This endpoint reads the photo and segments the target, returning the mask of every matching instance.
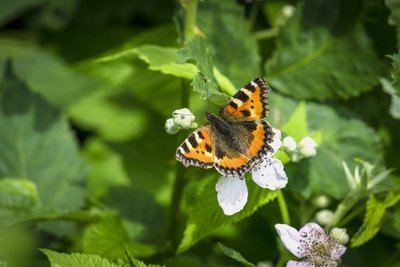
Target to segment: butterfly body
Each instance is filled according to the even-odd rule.
[[[205,113],[209,123],[199,128],[186,139],[177,150],[176,157],[180,161],[186,166],[193,165],[205,168],[215,167],[217,171],[226,176],[241,176],[252,168],[256,163],[260,161],[262,156],[274,150],[268,144],[272,142],[273,134],[271,126],[266,122],[260,119],[266,116],[268,109],[267,95],[270,89],[262,78],[257,78],[239,90],[228,102],[218,115],[207,112]]]

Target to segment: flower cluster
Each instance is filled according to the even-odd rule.
[[[222,209],[225,215],[232,215],[243,209],[247,201],[248,193],[245,179],[241,176],[228,177],[224,176],[220,176],[216,185],[217,196],[218,202]],[[288,178],[285,172],[281,161],[272,157],[274,153],[269,153],[263,157],[261,162],[252,168],[251,172],[252,174],[252,180],[261,187],[273,190],[284,188],[288,182]],[[279,149],[282,143],[281,140],[281,134],[279,130],[273,128],[274,136],[274,140],[270,145],[275,152]]]
[[[349,240],[345,230],[343,229],[336,228],[332,230],[330,235],[328,236],[322,228],[317,223],[308,223],[298,231],[294,228],[288,225],[282,224],[276,224],[275,227],[281,239],[284,246],[294,255],[299,258],[304,259],[300,262],[291,260],[287,263],[287,267],[293,267],[297,266],[308,267],[313,267],[317,266],[324,267],[336,267],[340,261],[341,257],[346,252],[346,247],[343,245]]]
[[[195,121],[195,115],[187,108],[183,108],[181,109],[176,110],[172,113],[172,117],[167,119],[165,123],[165,129],[169,134],[173,134],[178,133],[179,129],[183,129],[196,128],[197,124],[193,121]]]
[[[316,154],[317,143],[310,137],[305,137],[297,144],[295,140],[290,136],[286,136],[283,140],[282,148],[285,150],[290,157],[293,162],[297,162],[301,160],[303,158],[314,157]]]

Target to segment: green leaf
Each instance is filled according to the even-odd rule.
[[[380,81],[384,92],[386,92],[391,97],[391,101],[390,105],[389,112],[392,117],[396,119],[400,119],[400,96],[396,95],[396,92],[392,85],[387,79],[383,78],[381,78]]]
[[[5,178],[0,181],[0,226],[10,225],[21,220],[25,219],[30,217],[33,211],[39,204],[39,199],[37,189],[35,184],[28,180],[23,179],[11,178]]]
[[[306,105],[305,102],[300,102],[295,110],[292,114],[288,121],[287,121],[281,129],[284,132],[295,139],[298,142],[308,134],[307,117]]]
[[[388,23],[391,25],[396,26],[397,36],[397,47],[400,48],[400,2],[397,0],[385,0],[385,3],[386,5],[389,9],[391,13],[388,19]]]
[[[195,76],[197,69],[195,65],[188,63],[177,64],[177,53],[178,49],[174,48],[167,47],[163,47],[151,45],[147,45],[136,48],[136,52],[140,58],[149,64],[149,69],[153,70],[160,71],[165,74],[169,74],[178,77],[186,78],[192,80]]]
[[[310,132],[320,132],[321,136],[321,141],[317,148],[317,154],[314,158],[310,159],[309,166],[309,188],[312,192],[321,194],[322,192],[335,198],[340,198],[347,194],[348,189],[346,180],[342,170],[342,161],[349,162],[353,162],[353,158],[361,158],[366,161],[374,163],[380,162],[383,158],[382,147],[380,140],[376,132],[362,121],[354,117],[345,110],[341,110],[341,117],[331,108],[317,104],[308,104],[307,111],[308,127]],[[292,181],[296,180],[293,176]]]
[[[40,5],[43,4],[44,0],[22,0],[18,1],[8,0],[2,0],[4,1],[0,1],[0,25],[4,25],[6,23],[10,21],[19,15],[32,8]]]
[[[355,165],[354,158],[361,158],[374,164],[379,163],[383,157],[383,150],[380,138],[375,131],[347,110],[338,106],[334,109],[326,105],[311,103],[306,103],[307,135],[315,137],[318,142],[317,153],[315,157],[303,160],[299,163],[285,165],[285,169],[290,180],[288,186],[293,190],[301,193],[304,197],[308,197],[313,194],[326,194],[334,198],[339,199],[345,196],[349,190],[345,176],[343,173],[342,160],[350,164],[350,169],[353,169]],[[273,126],[277,128],[284,127],[291,118],[296,119],[292,115],[299,103],[290,98],[284,97],[277,94],[272,94],[270,98],[271,105],[270,110],[269,120]]]
[[[225,246],[223,244],[219,243],[218,244],[219,246],[225,255],[243,264],[244,266],[249,267],[256,267],[256,266],[245,259],[240,253],[235,250]]]
[[[124,265],[127,267],[129,266],[130,267],[162,267],[164,266],[153,264],[151,264],[147,265],[141,261],[134,258],[131,253],[127,250],[126,252],[126,256],[128,263]]]
[[[79,253],[65,254],[67,253],[60,253],[47,249],[40,249],[48,258],[50,262],[52,267],[72,267],[70,266],[79,267],[114,267],[123,266],[112,263],[105,259],[97,255],[91,255]]]
[[[382,202],[376,199],[375,195],[370,195],[366,205],[366,213],[364,219],[363,224],[351,240],[351,246],[356,247],[360,246],[364,244],[374,237],[379,231],[381,227],[386,210],[388,208],[396,204],[400,199],[400,190],[398,189],[394,191],[391,191]]]
[[[215,97],[223,94],[218,91],[218,85],[213,73],[213,62],[211,53],[210,48],[204,40],[198,37],[194,37],[189,40],[182,49],[178,50],[177,54],[178,56],[178,63],[184,63],[189,60],[196,60],[197,64],[198,71],[194,78],[192,83],[193,89],[201,94],[203,98],[211,97]]]
[[[374,52],[373,48],[363,27],[359,24],[348,26],[351,30],[344,31],[338,26],[343,24],[337,15],[339,7],[339,1],[328,1],[324,2],[314,1],[306,1],[305,5],[299,5],[294,15],[282,28],[276,42],[276,48],[271,58],[266,65],[266,72],[269,77],[271,85],[282,92],[301,99],[318,99],[349,98],[371,89],[378,82],[379,68],[380,64]],[[321,23],[322,10],[328,8],[332,11],[325,15]]]
[[[137,57],[138,57],[148,64],[150,70],[159,71],[165,74],[169,74],[178,77],[189,79],[193,79],[197,71],[196,66],[190,63],[186,63],[180,64],[176,63],[177,61],[177,56],[176,54],[178,50],[177,48],[169,47],[164,47],[153,45],[144,45],[138,47],[123,49],[114,53],[101,57],[96,59],[93,63],[103,63],[113,61],[124,61],[128,62]]]
[[[155,249],[154,246],[133,241],[130,237],[123,223],[118,218],[110,217],[89,226],[84,233],[83,242],[84,252],[91,254],[97,254],[111,260],[116,260],[123,257],[126,250],[131,251],[135,256],[142,257],[147,257],[155,253]],[[144,227],[139,225],[134,225],[135,231],[139,231]]]
[[[392,84],[395,90],[397,95],[400,95],[400,53],[396,53],[389,57],[392,59],[392,71],[391,75],[392,79]]]
[[[223,214],[222,210],[219,206],[217,200],[217,194],[215,190],[215,183],[218,182],[214,179],[210,179],[207,183],[196,200],[196,202],[190,211],[188,221],[184,232],[184,236],[178,248],[178,253],[182,253],[215,230],[224,225],[237,222],[253,214],[258,208],[275,199],[278,196],[276,192],[261,188],[251,181],[247,181],[248,191],[248,200],[243,210],[240,212],[232,216],[227,216]]]
[[[84,198],[84,192],[82,186],[78,184],[83,182],[83,178],[86,173],[86,166],[79,154],[77,146],[67,123],[66,119],[60,111],[45,101],[42,97],[30,92],[26,86],[16,78],[10,62],[6,66],[4,76],[0,85],[0,158],[2,162],[0,170],[0,177],[24,177],[35,183],[39,194],[40,201],[43,207],[65,210],[72,210],[80,208],[83,204]]]
[[[198,1],[198,11],[196,17],[197,26],[205,37],[204,39],[210,49],[215,67],[232,81],[236,88],[242,86],[251,80],[261,75],[260,64],[260,56],[257,43],[252,34],[250,25],[246,17],[244,7],[235,1],[230,1],[208,0],[208,1]]]
[[[88,191],[91,196],[100,198],[105,195],[108,189],[112,186],[125,185],[129,184],[129,177],[123,165],[123,160],[120,154],[117,153],[111,149],[103,142],[99,138],[94,138],[86,141],[82,152],[88,164],[91,171],[87,178],[87,185]]]
[[[59,107],[65,108],[75,102],[83,96],[91,92],[96,83],[95,81],[71,68],[60,59],[46,51],[38,48],[30,44],[9,39],[0,39],[0,73],[2,73],[7,59],[13,59],[14,69],[17,76],[24,80],[29,88],[45,97],[49,101]],[[0,77],[1,82],[2,77]]]

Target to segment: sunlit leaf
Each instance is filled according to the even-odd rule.
[[[378,201],[374,195],[370,195],[366,207],[366,213],[364,219],[363,224],[356,234],[352,237],[351,242],[351,247],[357,247],[362,245],[367,242],[371,239],[377,234],[380,229],[387,207],[388,208],[396,204],[400,199],[400,190],[394,190],[387,195],[384,201]]]
[[[250,179],[247,183],[248,189],[248,200],[243,210],[232,216],[225,216],[217,201],[217,194],[215,190],[216,179],[210,179],[204,187],[197,199],[195,204],[190,211],[188,222],[185,229],[183,238],[178,249],[178,253],[182,253],[215,230],[224,225],[240,221],[254,213],[258,208],[275,199],[278,196],[276,192],[261,188],[256,185]]]
[[[52,267],[69,267],[73,266],[78,267],[117,267],[123,265],[119,265],[109,262],[108,260],[101,257],[97,255],[91,255],[80,253],[74,253],[70,254],[57,252],[47,249],[40,249],[47,257],[50,262]]]

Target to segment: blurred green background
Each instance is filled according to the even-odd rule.
[[[337,211],[339,203],[346,203],[347,210],[334,225],[347,228],[351,240],[341,266],[400,266],[399,152],[400,146],[400,85],[399,74],[400,0],[305,0],[301,1],[267,0],[240,1],[228,0],[135,1],[131,0],[0,0],[0,266],[146,266],[140,262],[171,266],[253,266],[221,250],[219,242],[240,252],[248,261],[261,266],[282,266],[290,257],[277,238],[273,224],[282,222],[276,192],[259,188],[248,178],[249,200],[244,211],[230,217],[224,215],[217,203],[215,188],[218,174],[214,169],[184,168],[175,159],[175,149],[191,131],[183,130],[176,135],[166,134],[164,123],[177,108],[190,107],[200,125],[205,122],[204,110],[216,112],[234,91],[256,77],[264,77],[272,88],[268,121],[298,142],[305,136],[312,136],[318,143],[317,156],[294,163],[283,151],[277,156],[284,161],[290,183],[284,190],[292,225],[297,228],[315,219],[316,212],[322,209]],[[352,174],[358,165],[362,183],[358,192],[349,187],[343,162],[347,164]],[[322,194],[330,202],[321,208],[314,200]],[[377,185],[366,186],[377,177],[384,177]]]

